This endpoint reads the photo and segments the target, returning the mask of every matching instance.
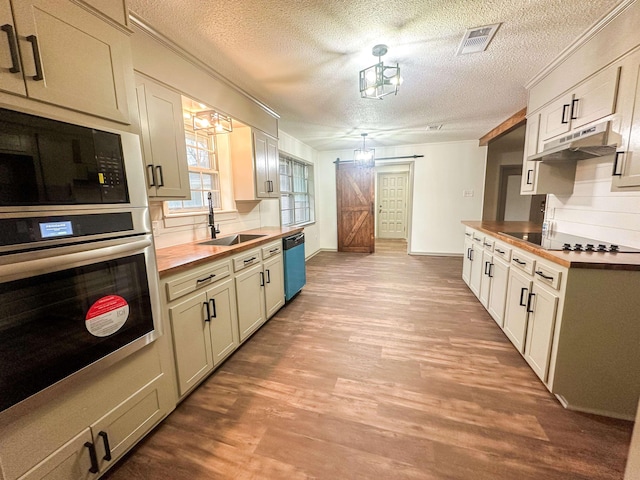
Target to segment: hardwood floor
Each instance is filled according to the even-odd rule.
[[[548,392],[461,279],[462,258],[407,256],[405,242],[378,241],[374,255],[322,252],[308,262],[308,282],[301,294],[272,318],[135,449],[106,476],[110,479],[418,479],[435,480],[622,479],[633,423],[568,411]]]

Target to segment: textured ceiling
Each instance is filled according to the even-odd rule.
[[[154,28],[199,58],[240,87],[281,114],[280,129],[319,150],[358,147],[362,132],[369,132],[368,147],[477,139],[526,105],[525,84],[587,28],[616,5],[619,0],[368,0],[324,0],[270,1],[238,0],[227,2],[206,0],[128,0],[129,8]],[[358,90],[358,72],[377,62],[370,49],[378,43],[388,44],[389,52],[382,60],[399,64],[404,81],[397,96],[389,96],[381,100],[361,99]],[[466,28],[502,22],[495,37],[485,52],[462,56],[455,55]],[[440,131],[426,132],[426,125],[444,124]]]

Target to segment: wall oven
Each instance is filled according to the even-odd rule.
[[[0,109],[0,412],[20,403],[56,390],[70,377],[80,378],[88,372],[95,373],[150,343],[160,335],[158,282],[138,136],[124,132],[105,131]]]

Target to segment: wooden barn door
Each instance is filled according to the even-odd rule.
[[[363,166],[352,163],[341,163],[337,161],[336,170],[338,233],[338,252],[374,253],[374,187],[375,173],[373,164]]]

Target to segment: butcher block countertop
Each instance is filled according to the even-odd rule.
[[[610,253],[588,252],[556,251],[547,250],[537,245],[504,234],[499,232],[528,232],[532,233],[541,232],[541,226],[530,222],[468,221],[462,221],[464,225],[492,236],[503,242],[532,253],[540,257],[569,268],[603,269],[640,271],[640,253]]]
[[[168,275],[183,271],[204,263],[221,259],[259,246],[289,235],[304,231],[302,227],[264,227],[235,233],[266,235],[263,237],[232,246],[220,246],[204,245],[200,243],[208,241],[204,239],[191,243],[156,249],[156,257],[159,274],[161,278]],[[221,234],[218,238],[226,237],[228,234]]]

